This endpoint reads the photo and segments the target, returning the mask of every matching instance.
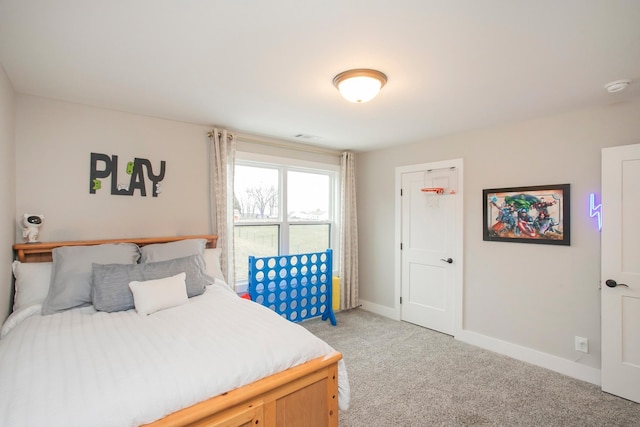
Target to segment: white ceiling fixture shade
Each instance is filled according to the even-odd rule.
[[[359,103],[367,102],[374,98],[387,81],[387,76],[383,73],[379,71],[371,69],[352,69],[341,73],[335,76],[333,80],[333,84],[340,92],[342,96],[350,102]]]

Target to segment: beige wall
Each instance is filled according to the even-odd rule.
[[[4,320],[10,311],[11,289],[11,262],[13,258],[12,245],[14,241],[14,231],[17,227],[15,220],[16,193],[15,184],[15,109],[14,105],[15,95],[11,84],[2,66],[0,66],[0,276],[2,280],[0,286],[0,321]]]
[[[44,214],[45,218],[40,235],[42,241],[197,234],[210,232],[208,192],[208,127],[89,107],[20,94],[17,98],[16,141],[16,163],[17,195],[15,215],[20,216],[24,213]],[[136,157],[150,160],[155,174],[159,173],[161,160],[166,161],[166,174],[162,184],[162,193],[157,197],[151,197],[151,183],[145,176],[147,196],[143,198],[137,190],[133,196],[110,195],[110,178],[103,179],[103,188],[94,194],[89,194],[90,156],[92,152],[118,156],[119,182],[128,183],[130,176],[125,173],[126,162]]]
[[[395,167],[456,158],[464,158],[464,329],[489,337],[600,369],[600,267],[600,236],[594,221],[588,214],[590,192],[600,193],[600,148],[640,142],[640,100],[593,109],[577,111],[490,129],[435,139],[415,144],[359,154],[357,164],[360,249],[360,299],[382,307],[398,308],[394,299],[394,239]],[[571,217],[572,239],[570,247],[482,241],[482,189],[489,188],[562,183],[571,183]],[[575,353],[573,340],[576,335],[589,338],[590,354]]]
[[[360,249],[360,299],[381,306],[394,308],[394,181],[395,167],[455,158],[464,158],[465,218],[464,329],[566,359],[595,368],[600,367],[599,300],[599,235],[588,213],[588,194],[600,190],[600,148],[640,142],[640,101],[569,113],[377,151],[357,154]],[[208,127],[128,114],[13,93],[5,74],[0,72],[0,146],[4,175],[0,218],[11,232],[0,255],[10,260],[8,248],[14,239],[22,241],[14,221],[24,213],[43,213],[46,217],[41,234],[43,241],[189,234],[210,232],[208,198]],[[572,193],[572,244],[569,248],[482,241],[481,190],[485,188],[570,182]],[[118,155],[121,161],[135,157],[148,158],[156,168],[162,159],[168,163],[161,196],[110,196],[108,186],[94,195],[88,194],[90,152]],[[590,353],[582,356],[573,349],[574,335],[590,338]],[[15,170],[8,159],[14,157],[13,115],[15,114]],[[8,306],[8,291],[0,295],[2,307]]]
[[[7,240],[0,251],[10,262],[12,255],[10,247],[15,241],[23,242],[21,232],[15,221],[25,213],[44,214],[45,218],[40,234],[40,240],[49,241],[200,234],[214,232],[209,219],[209,140],[207,134],[211,127],[143,116],[75,104],[22,94],[14,94],[3,72],[0,76],[0,93],[2,109],[0,121],[2,159],[8,166],[2,168],[4,188],[0,196],[8,200],[0,206],[5,227],[0,228]],[[162,192],[157,198],[151,197],[151,183],[146,179],[147,196],[143,198],[137,190],[133,196],[110,195],[110,178],[102,179],[102,189],[93,194],[89,194],[90,156],[92,152],[118,156],[118,183],[128,183],[130,178],[125,172],[126,162],[136,157],[149,159],[157,175],[162,160],[166,161],[166,174],[162,184]],[[336,154],[318,153],[288,149],[285,144],[280,148],[240,140],[237,149],[339,165],[339,158]],[[9,309],[10,288],[0,296],[0,304]],[[5,277],[11,277],[9,261],[0,270]]]
[[[238,134],[237,151],[263,155],[281,157],[308,162],[320,163],[336,165],[340,165],[340,151],[335,150],[321,149],[309,145],[290,143],[285,143],[282,141],[254,136],[242,133]],[[252,141],[259,140],[264,142],[257,143]]]

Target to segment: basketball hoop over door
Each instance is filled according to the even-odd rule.
[[[425,177],[424,187],[420,189],[424,196],[427,207],[438,207],[441,199],[443,197],[456,194],[457,186],[457,175],[454,167],[449,169],[428,170]]]
[[[421,189],[425,196],[426,204],[429,207],[435,207],[439,206],[439,202],[440,198],[444,193],[444,188],[440,187],[426,187]]]

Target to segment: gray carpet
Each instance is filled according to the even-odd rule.
[[[301,324],[344,354],[351,387],[351,408],[339,414],[341,427],[380,426],[640,426],[640,405],[602,392],[597,386],[457,341],[448,336],[404,322],[399,322],[359,309],[336,313],[338,324],[335,328],[319,319],[306,321]]]

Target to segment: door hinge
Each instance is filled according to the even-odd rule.
[[[403,196],[403,190],[401,187],[400,192],[400,196]]]
[[[400,299],[400,304],[402,304],[402,300],[403,301],[401,296]]]
[[[401,242],[400,246],[400,250],[403,250],[403,245]]]

